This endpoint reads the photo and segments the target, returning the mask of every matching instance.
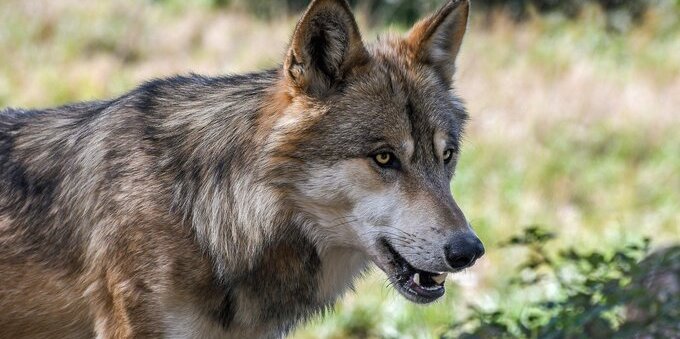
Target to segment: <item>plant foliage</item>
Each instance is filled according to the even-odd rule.
[[[501,10],[509,12],[518,20],[525,18],[530,11],[539,14],[559,13],[569,17],[576,17],[585,6],[598,7],[609,17],[625,17],[638,22],[648,9],[654,7],[680,7],[679,0],[474,0],[473,8],[484,11]],[[444,0],[348,0],[353,6],[366,9],[377,19],[386,20],[411,24],[424,15],[428,14],[442,4]],[[310,0],[286,0],[280,1],[258,0],[204,0],[217,7],[233,5],[244,7],[253,12],[262,15],[271,15],[282,11],[295,12],[303,10],[308,4]]]
[[[519,291],[538,286],[557,286],[558,294],[555,298],[548,298],[527,304],[521,315],[517,316],[508,310],[500,309],[490,311],[473,306],[471,315],[462,321],[454,324],[442,338],[610,338],[680,338],[680,246],[670,247],[653,253],[641,261],[649,248],[649,240],[622,246],[612,251],[601,250],[583,251],[571,247],[552,253],[547,245],[556,235],[538,227],[530,227],[521,235],[512,237],[504,246],[519,246],[528,249],[528,256],[519,266],[517,275],[511,279],[511,288]]]

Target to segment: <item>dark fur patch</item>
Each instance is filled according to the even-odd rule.
[[[213,314],[216,320],[224,329],[228,329],[230,327],[235,315],[234,299],[231,290],[227,288],[223,299],[219,306],[218,310]]]
[[[285,232],[286,236],[266,247],[261,255],[260,262],[249,272],[237,280],[238,292],[246,294],[251,300],[257,300],[257,304],[262,305],[260,316],[263,322],[283,325],[282,330],[286,331],[297,322],[323,310],[326,305],[322,304],[317,295],[321,262],[315,247],[296,227],[291,227]]]

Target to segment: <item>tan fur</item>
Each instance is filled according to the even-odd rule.
[[[430,17],[422,20],[415,25],[408,34],[405,41],[412,54],[410,57],[425,63],[430,63],[434,65],[444,74],[446,79],[451,79],[454,73],[455,58],[459,52],[467,26],[467,19],[469,15],[469,3],[465,0],[455,0],[448,3],[437,12]]]

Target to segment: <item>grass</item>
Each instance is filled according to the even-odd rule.
[[[387,286],[382,273],[372,273],[338,304],[335,312],[304,326],[293,335],[297,338],[391,337],[410,338],[438,337],[452,321],[466,315],[470,303],[486,308],[500,304],[520,311],[536,295],[508,295],[507,278],[520,253],[496,248],[498,243],[530,224],[545,225],[560,234],[559,243],[595,249],[650,235],[655,246],[680,241],[680,77],[680,26],[671,13],[651,12],[645,24],[624,34],[608,34],[600,14],[589,10],[576,23],[553,17],[535,18],[520,26],[498,15],[473,14],[471,26],[460,57],[456,89],[467,102],[472,117],[452,191],[487,247],[487,255],[472,269],[451,279],[445,299],[429,307],[411,305]],[[170,1],[163,5],[157,2],[4,0],[0,9],[0,106],[45,107],[76,101],[118,96],[149,78],[192,72],[209,74],[232,73],[274,66],[281,61],[295,18],[283,17],[262,21],[240,12]],[[387,29],[360,17],[361,26],[367,27],[367,41]]]

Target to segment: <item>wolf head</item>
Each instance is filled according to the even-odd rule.
[[[450,184],[457,163],[466,116],[465,107],[452,91],[455,62],[466,29],[469,5],[467,0],[450,0],[438,12],[416,24],[405,37],[388,36],[371,45],[364,44],[354,18],[345,0],[314,0],[297,25],[283,69],[286,110],[273,124],[271,139],[275,142],[288,186],[290,201],[311,221],[309,228],[319,246],[351,248],[369,258],[388,275],[393,285],[409,300],[421,303],[432,302],[444,294],[443,282],[447,272],[456,272],[473,265],[485,250],[451,195]]]

